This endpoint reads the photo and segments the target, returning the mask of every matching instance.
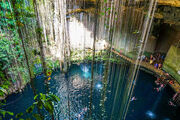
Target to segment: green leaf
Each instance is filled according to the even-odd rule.
[[[7,105],[5,103],[1,103],[0,101],[0,106]],[[1,96],[1,95],[0,94],[0,96]]]
[[[35,105],[36,105],[39,103],[37,102],[32,103]]]
[[[12,116],[15,114],[12,112],[6,111],[6,113]]]
[[[43,107],[43,105],[42,101],[40,101],[37,103],[37,107],[40,109],[44,108]]]
[[[36,100],[38,96],[37,94],[34,98],[34,100]]]
[[[37,114],[33,114],[33,117],[37,119],[35,120],[42,120],[41,115]]]
[[[101,15],[104,16],[106,14],[103,12],[101,12]]]
[[[60,101],[60,98],[58,96],[51,94],[49,94],[49,96],[51,99],[51,101],[55,101],[56,102]]]
[[[6,111],[2,110],[0,110],[0,114],[4,115],[2,116],[5,117]]]
[[[41,95],[40,99],[45,101],[46,99],[46,95],[41,93],[40,92],[40,97]]]
[[[53,105],[51,101],[46,101],[48,102],[45,102],[44,106],[47,111],[52,115],[54,110],[54,109]]]
[[[27,114],[28,113],[32,113],[34,109],[34,103],[33,105],[26,109]]]
[[[17,115],[14,117],[19,118],[24,115],[23,114],[22,112],[17,114],[15,114]]]

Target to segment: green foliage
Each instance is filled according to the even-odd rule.
[[[44,119],[40,116],[42,115],[37,114],[33,114],[33,117],[37,120],[41,120]]]
[[[8,2],[6,1],[2,2],[4,1],[0,1],[1,10],[0,13],[1,19],[0,20],[0,24],[1,28],[8,26],[13,26],[14,24],[13,17],[11,13],[10,7]]]
[[[33,10],[30,6],[26,6],[24,3],[24,0],[12,0],[12,3],[7,2],[9,1],[4,0],[2,1],[0,1],[1,10],[0,13],[1,18],[0,20],[0,24],[1,28],[4,28],[8,26],[8,28],[15,29],[16,24],[19,27],[23,27],[26,21],[24,19],[28,20],[29,21],[30,21],[29,18],[35,17],[34,12],[33,14]],[[17,12],[18,14],[18,21],[17,18],[15,22],[14,17],[14,16]]]
[[[26,66],[24,66],[24,52],[22,48],[21,41],[19,37],[19,33],[17,32],[17,28],[24,27],[24,23],[25,24],[27,25],[32,24],[32,19],[34,19],[34,16],[32,4],[28,6],[26,5],[24,0],[1,0],[0,3],[0,17],[1,15],[0,23],[0,27],[1,31],[0,36],[0,95],[1,97],[5,97],[8,93],[9,86],[13,86],[11,84],[16,81],[20,79],[19,77],[23,80],[22,83],[26,83],[29,79],[29,74],[28,74]],[[13,113],[7,111],[1,110],[0,109],[0,114],[5,117],[6,114],[13,116]],[[15,116],[20,118],[23,114],[22,112]],[[0,102],[0,105],[4,105],[4,103]],[[27,110],[30,111],[31,109]],[[22,76],[18,76],[19,75],[20,75]]]
[[[23,115],[22,111],[21,113],[16,114],[16,116],[14,117],[19,118],[23,116]]]
[[[27,108],[26,111],[28,113],[32,113],[34,109],[35,105],[33,103],[33,105]]]
[[[4,119],[6,115],[6,114],[10,114],[8,115],[13,116],[14,114],[14,113],[0,109],[0,113],[3,117]]]
[[[36,107],[41,110],[45,110],[51,115],[53,115],[54,109],[54,102],[56,102],[60,101],[60,98],[55,95],[51,94],[45,94],[41,93],[37,95],[34,98],[35,102],[29,107],[26,109],[25,113],[22,112],[15,115],[15,118],[21,120],[32,120],[32,118],[35,118],[37,120],[43,120],[44,118],[43,113],[42,115],[40,114],[38,113],[40,112],[36,113],[34,111],[35,107]],[[14,113],[8,111],[2,110],[0,108],[0,113],[3,117],[4,119],[7,113],[8,114],[11,116],[14,116]],[[28,116],[30,115],[31,117],[30,118],[26,118],[27,114],[29,114]],[[27,119],[24,119],[25,118]]]
[[[40,93],[40,94],[35,96],[34,98],[36,102],[33,104],[36,104],[39,109],[43,109],[43,108],[51,115],[53,115],[54,107],[54,106],[53,102],[57,102],[61,100],[55,95],[51,94],[46,94]]]
[[[0,76],[4,82],[2,84],[2,80],[0,85],[4,84],[5,81],[7,81],[7,79],[5,75],[5,70],[6,70],[6,74],[14,74],[16,77],[19,71],[19,73],[24,73],[25,69],[27,69],[22,66],[24,60],[24,53],[21,47],[21,42],[19,38],[17,33],[14,31],[12,31],[12,33],[10,35],[6,36],[6,32],[3,32],[1,37],[0,35],[0,66]],[[15,79],[11,80],[14,82],[17,80]],[[5,69],[8,69],[8,73],[7,70]],[[10,80],[9,78],[8,81]],[[19,64],[17,64],[18,62]],[[22,65],[20,66],[18,65]],[[14,78],[16,78],[15,76]]]
[[[42,35],[43,29],[41,28],[37,28],[36,30],[36,34],[37,33],[40,35]]]
[[[1,74],[6,68],[9,68],[9,72],[11,73],[11,71],[17,71],[16,73],[14,72],[12,73],[17,76],[17,72],[21,72],[24,71],[24,66],[20,66],[16,67],[13,65],[15,60],[15,58],[18,63],[22,64],[24,59],[24,53],[22,48],[21,47],[21,40],[19,39],[19,35],[17,31],[17,27],[24,26],[25,22],[26,24],[30,23],[31,19],[34,15],[33,14],[33,10],[31,7],[24,4],[25,3],[24,0],[11,0],[10,2],[5,0],[1,0],[0,3],[1,8],[0,9],[1,10],[0,13],[1,18],[0,21],[0,27],[2,31],[0,34],[0,61],[2,68],[0,71],[1,78],[2,77],[5,81],[5,77]],[[16,15],[16,20],[15,18]],[[17,69],[19,70],[14,70]]]
[[[95,61],[108,61],[116,63],[122,63],[125,61],[122,59],[117,55],[112,52],[111,51],[111,55],[110,59],[108,53],[107,55],[108,50],[99,50],[101,51],[96,51],[95,54]],[[84,60],[87,61],[92,61],[93,57],[92,51],[90,50],[86,51],[84,56],[84,54],[82,54],[82,51],[78,50],[74,50],[73,52],[72,50],[71,56],[72,54],[71,59],[71,61],[76,64],[77,63],[83,62]]]
[[[35,75],[39,74],[43,72],[42,63],[40,57],[41,56],[36,55],[34,60],[33,61],[33,65],[31,67],[33,71],[34,76]],[[49,58],[46,59],[47,73],[50,72],[51,74],[53,70],[57,68],[59,68],[60,64],[59,66],[59,60],[53,61],[55,60],[52,60]]]
[[[0,95],[2,98],[5,94],[6,90],[5,91],[4,86],[0,87]]]
[[[32,22],[32,20],[35,16],[34,11],[32,0],[28,1],[22,0],[1,0],[0,3],[0,17],[1,15],[0,23],[0,27],[1,31],[0,36],[0,96],[5,96],[7,92],[10,85],[20,79],[18,75],[21,75],[23,81],[26,82],[29,75],[26,66],[24,63],[25,58],[24,57],[24,51],[22,47],[22,40],[20,39],[21,35],[24,38],[26,37],[18,31],[22,30],[26,30],[22,27],[33,26],[31,25],[36,25],[36,22]],[[38,120],[43,119],[44,117],[38,113],[34,113],[36,107],[41,110],[45,110],[51,115],[53,114],[54,108],[54,102],[58,102],[59,100],[60,99],[56,96],[51,94],[43,94],[41,93],[35,97],[35,102],[29,107],[27,109],[24,113],[18,113],[15,117],[20,120],[24,120],[25,114],[29,114],[33,117]],[[52,72],[52,70],[54,66],[58,66],[58,62],[56,60],[55,63],[49,60],[48,67],[48,72]],[[25,39],[25,43],[27,52],[28,53],[32,54],[32,49],[30,49],[30,47],[26,45],[26,43],[31,43],[30,39]],[[6,111],[0,109],[0,113],[4,117],[8,114],[12,116],[15,115],[11,112]],[[32,67],[36,64],[41,64],[41,61],[39,57],[38,58],[34,60],[33,65],[29,67]],[[43,29],[39,28],[35,31],[40,34],[42,34],[42,30]],[[4,103],[0,102],[0,105],[4,105]],[[34,73],[40,72],[38,71],[34,71]],[[25,120],[29,120],[32,118],[28,118]],[[13,76],[14,77],[9,77],[9,76]]]
[[[9,111],[4,110],[0,108],[0,120],[2,120],[2,118],[5,118],[7,114],[11,116],[14,116],[14,113]],[[4,95],[4,91],[5,89],[3,88],[8,88],[8,86],[6,85],[2,85],[2,87],[0,87],[0,96],[3,96]],[[1,100],[0,103],[0,107],[4,105],[6,105],[6,100]]]
[[[35,56],[35,60],[34,58],[33,63],[31,66],[31,70],[34,70],[32,71],[33,75],[35,75],[39,74],[43,72],[42,64],[41,61],[40,56]]]

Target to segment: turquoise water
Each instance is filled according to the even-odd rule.
[[[81,64],[79,65],[72,65],[68,73],[64,74],[59,72],[54,72],[51,77],[50,84],[49,83],[50,92],[55,94],[60,97],[61,101],[55,104],[55,109],[54,113],[56,120],[68,120],[69,118],[73,120],[88,120],[89,107],[90,95],[90,90],[91,64]],[[178,120],[177,115],[177,109],[179,108],[169,106],[168,103],[172,96],[173,91],[168,87],[162,91],[158,92],[154,90],[155,85],[154,82],[156,79],[155,77],[145,72],[140,71],[136,85],[133,95],[136,99],[136,100],[130,102],[130,106],[127,115],[126,120],[152,120],[150,119],[159,120]],[[104,105],[101,104],[103,88],[103,78],[104,68],[103,64],[94,64],[94,73],[93,100],[93,109],[92,114],[93,120],[120,120],[119,116],[123,94],[124,87],[127,81],[127,75],[129,68],[128,64],[119,65],[115,64],[111,64],[109,75],[108,86],[106,90],[106,95],[104,99],[106,99]],[[7,105],[3,107],[9,111],[16,113],[22,112],[26,110],[33,102],[33,97],[32,90],[28,84],[22,93],[14,94],[7,97]],[[35,78],[36,87],[39,92],[44,92],[45,88],[43,84],[44,79],[43,75],[40,75]],[[44,113],[47,120],[50,120],[48,114]],[[7,115],[6,120],[10,119]],[[27,113],[25,117],[29,116]]]

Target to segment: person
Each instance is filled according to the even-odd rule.
[[[179,91],[175,93],[172,98],[169,102],[169,105],[174,107],[178,106],[179,102],[180,95],[180,91]]]
[[[148,62],[148,57],[146,57],[145,60],[145,62]]]
[[[161,69],[162,68],[162,64],[160,62],[158,65],[158,69]]]
[[[165,73],[166,76],[169,76],[169,73]]]
[[[165,57],[165,55],[162,55],[161,58],[162,61],[164,61]]]
[[[135,96],[131,98],[131,101],[133,101],[137,100]]]
[[[142,55],[142,61],[145,61],[146,56],[144,55]]]
[[[158,62],[159,62],[161,58],[161,54],[159,53],[158,52],[156,58]]]
[[[150,60],[150,64],[152,64],[153,56],[151,53]]]
[[[157,88],[153,88],[157,90],[158,93],[160,91],[158,87]]]
[[[122,50],[120,50],[119,55],[122,55]]]
[[[165,73],[165,77],[164,81],[165,81],[170,84],[174,84],[174,82],[171,77],[168,73]]]
[[[152,65],[154,61],[154,58],[152,54],[151,53],[150,60],[150,64]]]
[[[153,62],[157,60],[155,59],[157,58],[153,57]]]
[[[177,106],[171,101],[169,101],[169,105],[175,107]]]
[[[173,96],[173,100],[175,100],[178,96],[180,93],[180,92],[176,92]]]
[[[156,85],[159,85],[160,83],[160,78],[157,78],[156,82],[155,80]]]
[[[154,67],[157,68],[158,68],[158,63],[155,63]]]
[[[158,93],[159,92],[165,87],[165,84],[162,84],[158,87],[153,89],[156,89]]]
[[[174,81],[173,80],[169,80],[169,84],[172,84],[170,85],[174,84]]]
[[[160,85],[160,90],[166,86],[163,84]]]

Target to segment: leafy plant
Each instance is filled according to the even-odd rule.
[[[4,119],[7,113],[9,115],[12,116],[14,115],[14,113],[0,109],[0,114],[4,116],[3,117]],[[2,119],[1,116],[0,119]]]
[[[44,118],[43,114],[35,113],[33,112],[36,106],[39,110],[40,110],[44,111],[43,110],[47,111],[52,117],[54,110],[54,102],[56,102],[60,101],[60,98],[55,95],[51,94],[45,94],[41,93],[37,95],[34,98],[35,102],[29,107],[26,110],[26,114],[30,114],[31,116],[37,120],[43,120]],[[19,119],[22,119],[23,115],[24,116],[26,115],[23,113],[17,113],[15,117]],[[31,120],[31,118],[27,118],[26,120]]]

